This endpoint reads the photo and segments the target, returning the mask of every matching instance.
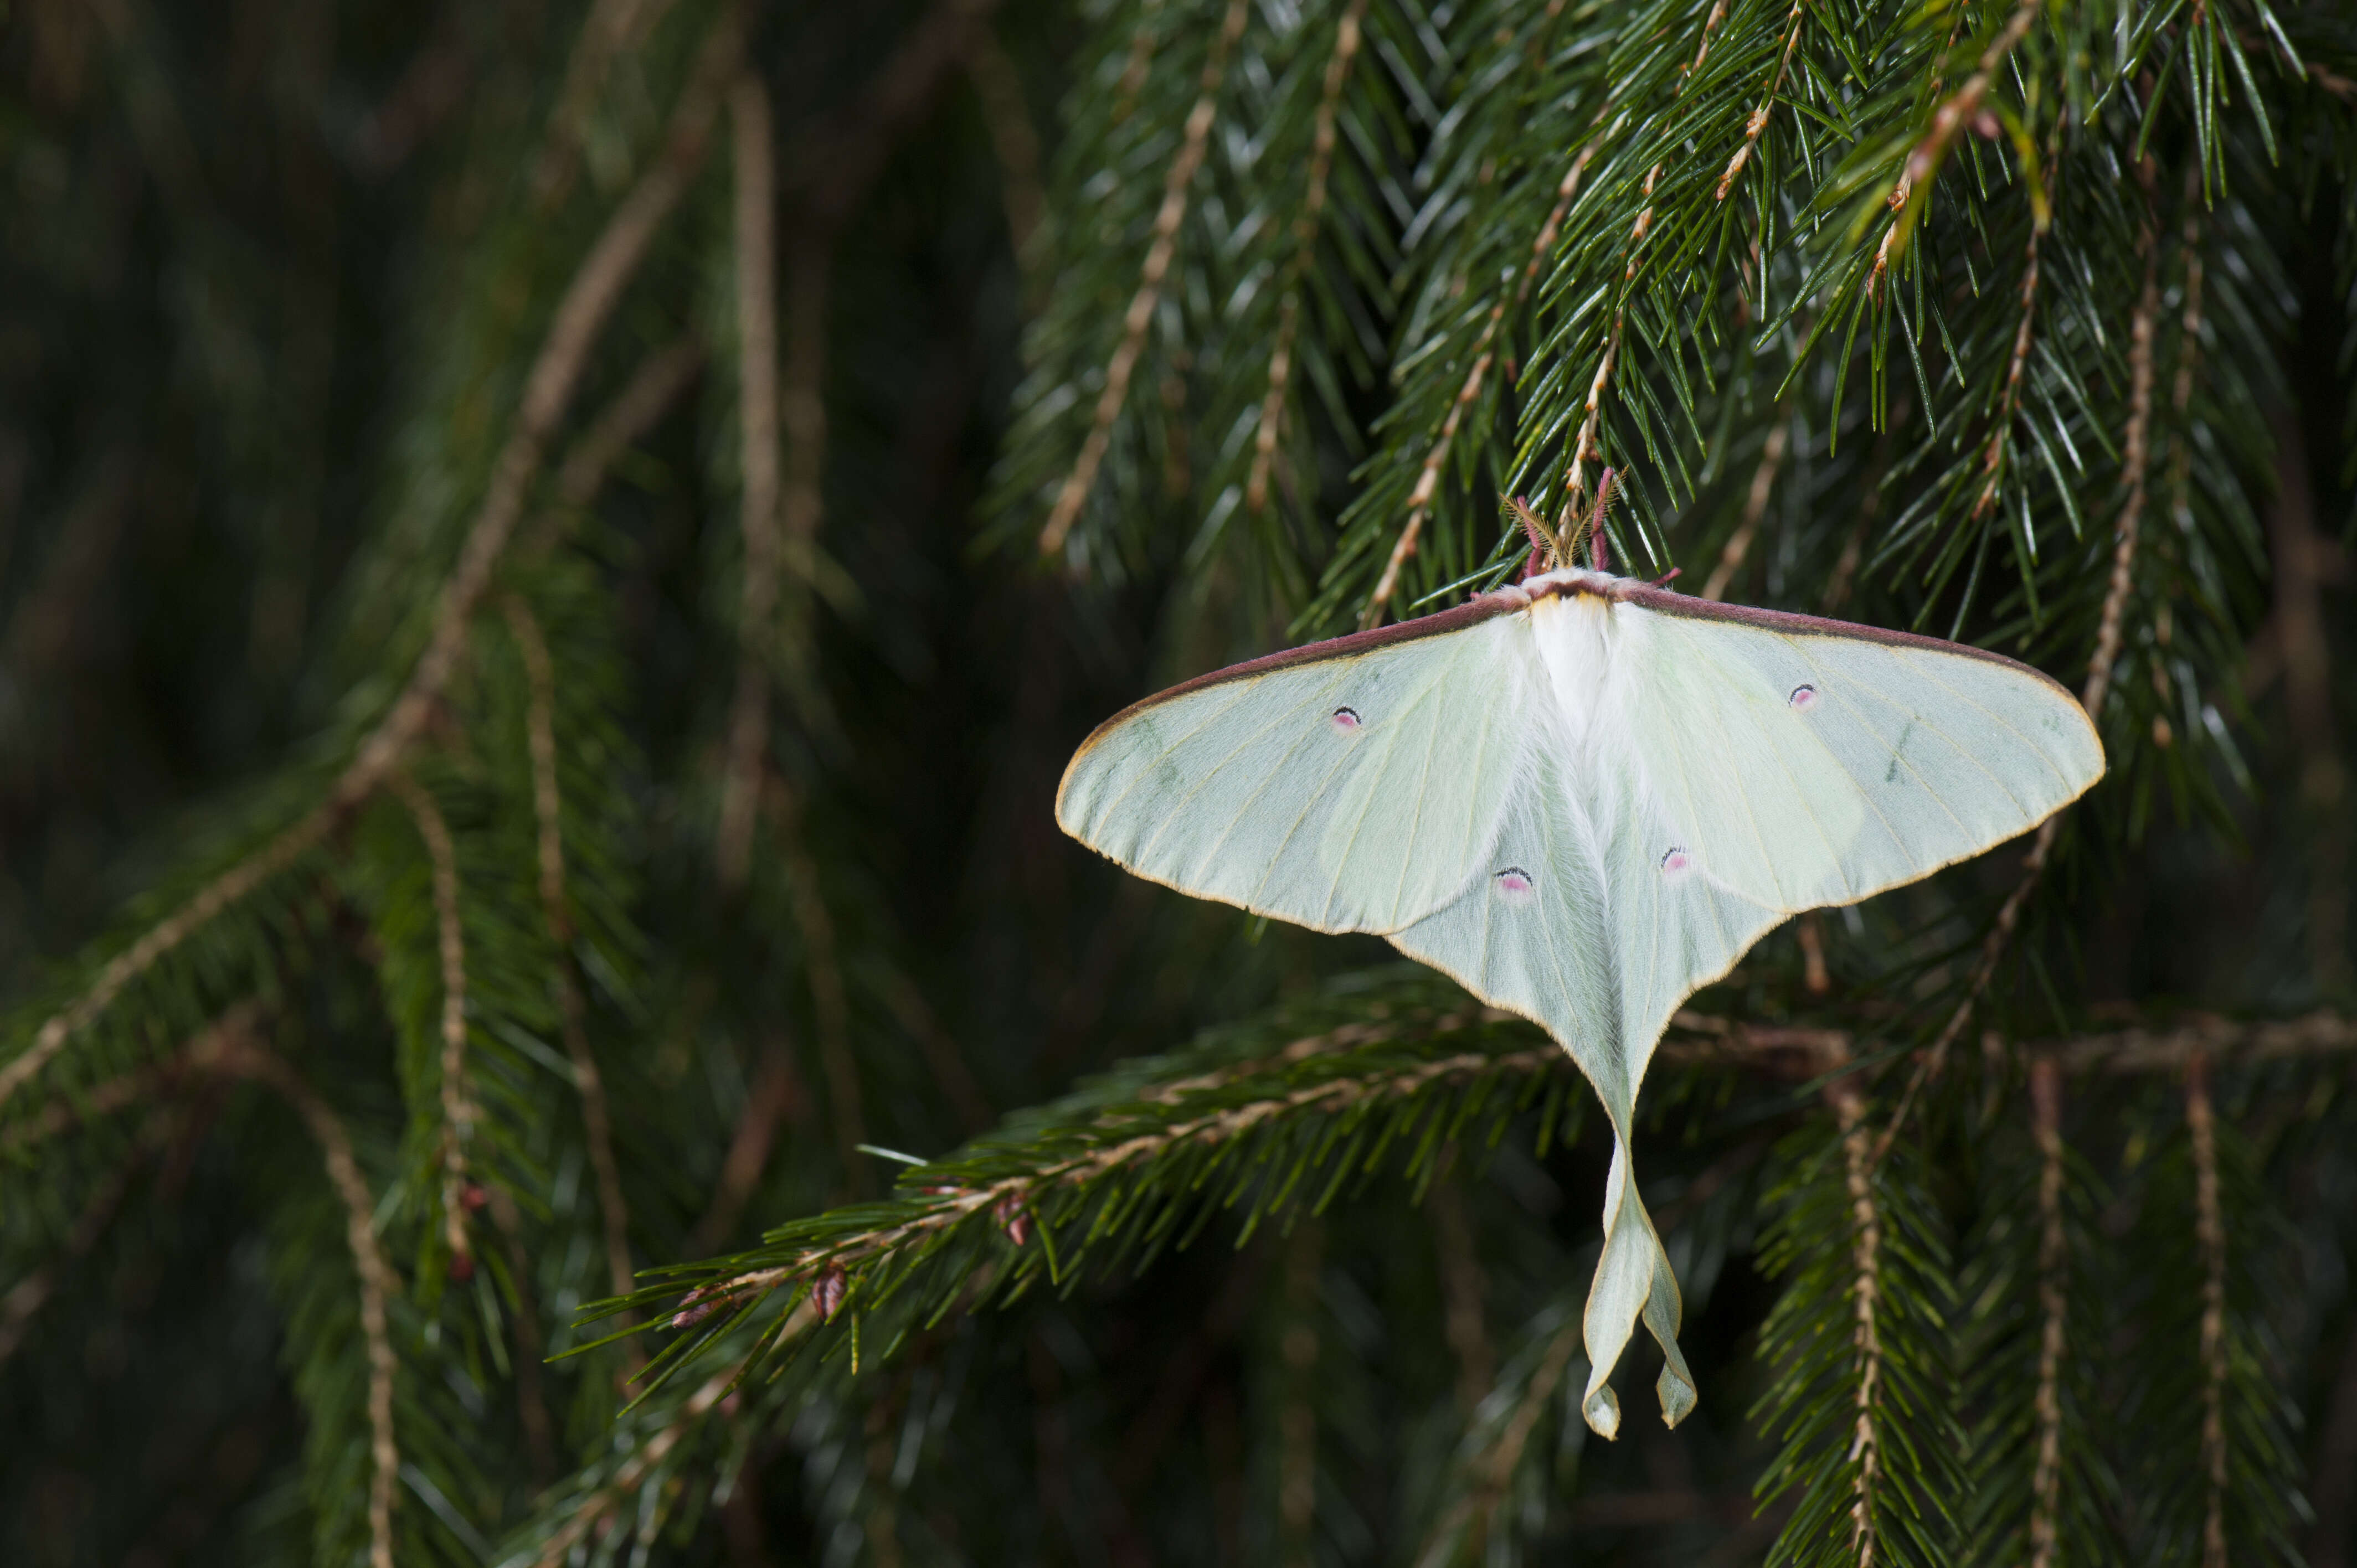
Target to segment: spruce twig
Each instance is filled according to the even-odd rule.
[[[2123,478],[2125,491],[2115,532],[2114,556],[2081,702],[2090,722],[2099,728],[2121,644],[2126,607],[2135,589],[2135,572],[2146,498],[2152,406],[2154,332],[2158,307],[2158,214],[2153,205],[2149,164],[2142,166],[2146,203],[2140,242],[2145,277],[2130,328],[2130,382]],[[1929,1049],[1920,1057],[1878,1147],[1877,1159],[1887,1154],[1923,1082],[1937,1077],[1996,972],[2029,898],[2041,878],[2064,814],[2059,811],[2040,825],[2018,877],[1988,931],[1963,996]],[[1998,435],[2008,422],[2027,344],[2036,272],[2037,227],[2032,228],[2030,258],[2023,287],[2023,314],[2010,363]],[[1993,434],[1987,456],[1988,487],[1995,487],[2001,455]],[[1984,499],[1995,493],[1985,487]]]
[[[580,1099],[589,1162],[597,1184],[610,1287],[616,1294],[627,1294],[632,1286],[627,1201],[613,1145],[612,1118],[603,1079],[587,1034],[587,1006],[573,967],[574,924],[566,891],[562,802],[554,728],[555,671],[544,634],[522,599],[510,595],[502,606],[527,673],[527,739],[533,775],[540,898],[554,955],[552,983],[557,998],[560,1030]]]
[[[1855,1421],[1847,1458],[1854,1465],[1851,1548],[1857,1568],[1873,1568],[1877,1546],[1878,1476],[1882,1462],[1878,1404],[1882,1369],[1882,1348],[1878,1320],[1881,1268],[1882,1222],[1873,1188],[1874,1154],[1871,1133],[1865,1122],[1865,1097],[1854,1079],[1837,1079],[1827,1089],[1838,1119],[1853,1226],[1854,1271],[1850,1294],[1856,1320],[1853,1334],[1856,1361]]]
[[[388,1305],[400,1292],[399,1282],[379,1249],[374,1233],[375,1201],[360,1169],[355,1146],[341,1120],[295,1069],[258,1042],[259,1009],[248,1004],[233,1008],[191,1043],[186,1058],[198,1069],[258,1082],[272,1090],[296,1111],[318,1145],[327,1174],[345,1210],[347,1240],[359,1282],[360,1316],[368,1360],[367,1408],[371,1435],[371,1468],[368,1507],[371,1568],[393,1568],[393,1503],[400,1463],[394,1423],[394,1384],[399,1364],[390,1337]]]
[[[1201,73],[1199,95],[1185,122],[1182,142],[1166,175],[1163,199],[1153,226],[1153,238],[1140,273],[1139,283],[1124,319],[1123,336],[1104,372],[1104,381],[1088,435],[1039,537],[1039,553],[1049,557],[1060,556],[1094,483],[1144,346],[1146,335],[1176,252],[1178,231],[1188,210],[1191,185],[1205,155],[1230,55],[1243,32],[1250,12],[1249,0],[1231,0]]]
[[[479,1113],[468,1090],[466,1068],[468,992],[460,885],[454,843],[441,811],[429,793],[405,771],[393,774],[389,787],[411,815],[428,854],[443,993],[440,1018],[442,1044],[439,1087],[443,1122],[440,1150],[444,1236],[452,1256],[454,1273],[463,1279],[472,1273],[472,1247],[466,1225],[469,1192],[468,1151]]]
[[[1507,301],[1501,296],[1491,310],[1474,347],[1472,363],[1425,456],[1409,499],[1409,512],[1358,622],[1362,630],[1379,625],[1397,585],[1403,565],[1415,554],[1446,465],[1464,418],[1480,397],[1486,377],[1497,353],[1496,346],[1507,312]],[[1532,286],[1555,247],[1564,220],[1576,198],[1584,172],[1603,144],[1600,138],[1589,141],[1571,159],[1558,185],[1555,205],[1534,238],[1512,303],[1518,310],[1526,301]]]
[[[1717,187],[1715,200],[1724,203],[1770,121],[1773,103],[1789,70],[1794,48],[1798,42],[1804,11],[1804,0],[1796,0],[1788,19],[1784,46],[1779,54],[1776,70],[1759,105],[1747,122],[1744,141],[1730,159]]]
[[[1269,353],[1267,385],[1254,435],[1254,455],[1243,494],[1247,512],[1259,514],[1267,503],[1270,475],[1280,436],[1287,391],[1294,366],[1294,342],[1298,328],[1302,288],[1313,261],[1337,138],[1337,117],[1341,92],[1359,48],[1368,0],[1352,0],[1338,24],[1335,45],[1328,63],[1317,112],[1310,166],[1302,209],[1294,220],[1296,249],[1282,296],[1277,337]]]
[[[2214,1109],[2211,1098],[2207,1057],[2196,1052],[2185,1065],[2187,1122],[2191,1140],[2195,1179],[2195,1231],[2202,1268],[2200,1353],[2201,1367],[2201,1455],[2205,1485],[2202,1538],[2202,1568],[2226,1568],[2227,1553],[2224,1521],[2228,1466],[2224,1408],[2227,1366],[2225,1306],[2226,1242],[2220,1199]]]
[[[608,1483],[571,1504],[563,1521],[528,1560],[511,1558],[504,1568],[527,1560],[533,1568],[559,1568],[593,1532],[611,1520],[625,1500],[634,1496],[662,1465],[694,1423],[717,1405],[735,1381],[737,1372],[734,1368],[708,1379],[682,1405],[668,1423],[633,1446]]]
[[[2035,1139],[2040,1158],[2040,1196],[2039,1296],[2041,1327],[2034,1410],[2037,1425],[2037,1443],[2029,1535],[2031,1568],[2052,1568],[2057,1546],[2062,1426],[2061,1381],[2067,1342],[2069,1258],[2063,1211],[2065,1161],[2061,1125],[2061,1076],[2060,1060],[2049,1054],[2032,1061],[2029,1082]]]

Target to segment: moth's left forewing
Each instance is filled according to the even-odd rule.
[[[1481,873],[1527,747],[1524,717],[1529,661],[1527,619],[1495,601],[1221,671],[1139,703],[1100,728],[1073,758],[1058,796],[1057,820],[1067,832],[1145,877],[1320,930],[1394,931],[1452,899]]]

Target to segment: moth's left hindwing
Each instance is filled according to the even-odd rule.
[[[1057,819],[1066,832],[1140,875],[1196,896],[1215,898],[1321,930],[1394,931],[1448,902],[1482,873],[1531,742],[1526,710],[1532,661],[1526,616],[1502,613],[1445,631],[1367,645],[1352,638],[1255,672],[1222,677],[1141,703],[1102,727],[1072,759],[1059,792]]]

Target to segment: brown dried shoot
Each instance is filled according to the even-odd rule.
[[[758,76],[748,71],[739,76],[729,93],[734,159],[736,295],[739,349],[743,557],[738,613],[738,662],[729,721],[716,852],[717,875],[724,888],[740,886],[749,870],[754,815],[768,732],[770,682],[768,641],[776,607],[780,558],[780,411],[776,283],[776,177],[768,92]]]
[[[1753,476],[1739,524],[1729,538],[1700,596],[1705,600],[1720,601],[1747,557],[1770,498],[1787,447],[1789,427],[1781,421],[1770,428],[1763,447],[1761,458]]]
[[[2200,1329],[2200,1355],[2202,1375],[2201,1452],[2205,1490],[2202,1568],[2226,1568],[2228,1558],[2223,1520],[2228,1475],[2228,1462],[2223,1405],[2227,1369],[2225,1307],[2226,1242],[2220,1199],[2214,1112],[2206,1057],[2197,1053],[2186,1062],[2187,1118],[2195,1175],[2196,1239],[2203,1270]]]
[[[2038,1432],[2029,1532],[2031,1568],[2052,1568],[2057,1543],[2061,1473],[2061,1376],[2067,1335],[2068,1247],[2062,1204],[2066,1155],[2061,1133],[2061,1068],[2057,1058],[2047,1054],[2032,1061],[2029,1079],[2034,1133],[2041,1161],[2039,1197],[2040,1224],[2040,1352],[2034,1410]]]

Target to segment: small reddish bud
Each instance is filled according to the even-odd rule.
[[[470,1280],[475,1271],[475,1262],[470,1253],[457,1252],[453,1255],[449,1269],[449,1276],[455,1282],[463,1283]]]
[[[811,1288],[812,1301],[824,1321],[830,1321],[841,1306],[848,1287],[847,1274],[838,1266],[829,1266],[813,1283]]]
[[[723,1301],[704,1299],[711,1286],[698,1286],[682,1299],[679,1310],[673,1314],[671,1322],[674,1329],[690,1327],[709,1316],[723,1305]]]
[[[461,1188],[460,1198],[462,1207],[469,1212],[479,1212],[486,1207],[489,1201],[486,1190],[479,1184],[469,1182]]]
[[[1027,1244],[1029,1232],[1030,1219],[1019,1198],[1010,1192],[1001,1197],[994,1206],[994,1215],[1015,1245],[1020,1247]]]
[[[1996,141],[2003,134],[2002,125],[1996,115],[1985,110],[1975,116],[1971,124],[1972,131],[1986,140]]]

